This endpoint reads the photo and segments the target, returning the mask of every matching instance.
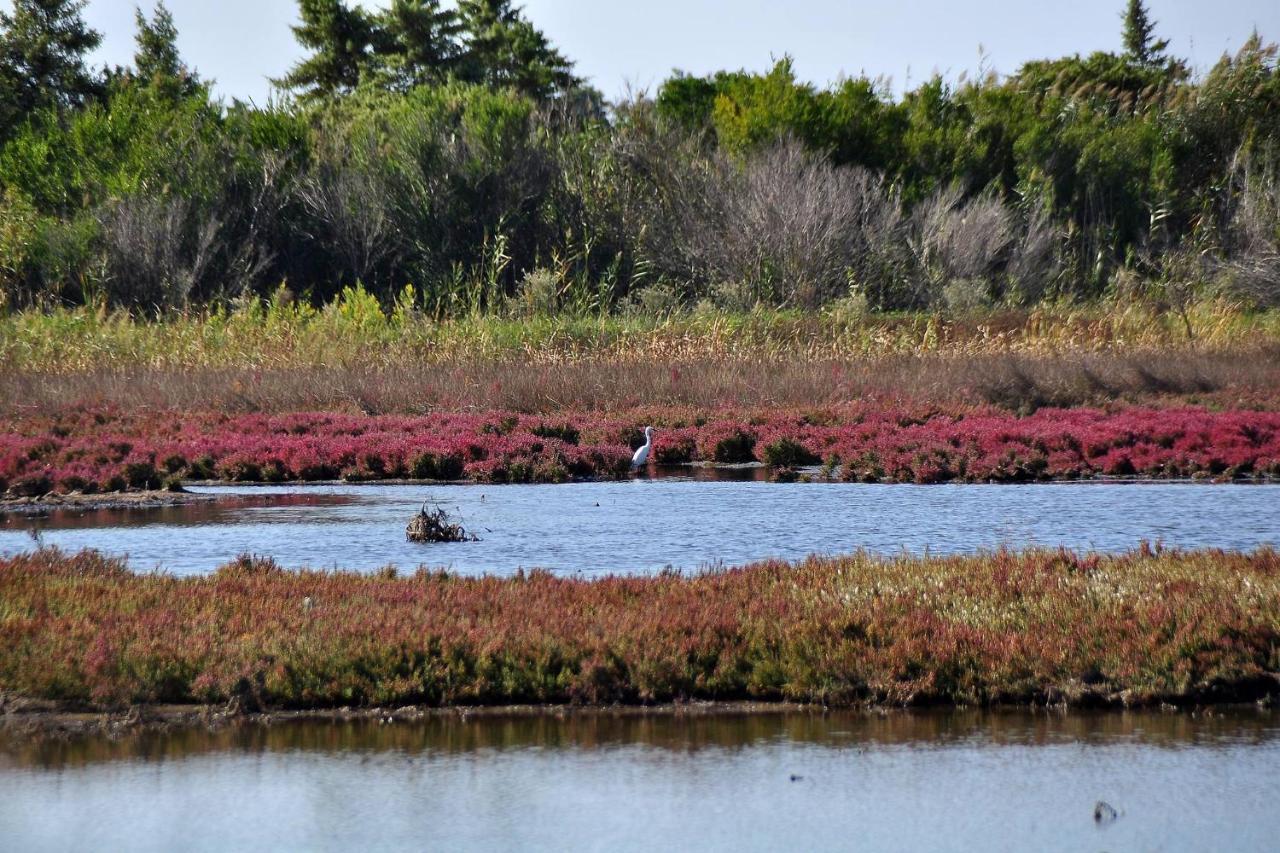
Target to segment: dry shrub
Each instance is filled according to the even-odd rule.
[[[294,195],[293,175],[289,174],[284,156],[268,152],[263,154],[256,170],[241,176],[241,180],[228,189],[228,207],[239,212],[235,218],[236,234],[227,248],[224,274],[215,293],[240,294],[254,291],[275,260],[275,253],[269,246],[273,234],[279,227],[279,219]]]
[[[758,303],[813,307],[848,294],[852,283],[862,278],[880,278],[876,263],[886,244],[884,230],[894,231],[899,220],[896,197],[875,174],[859,168],[838,168],[793,140],[784,140],[739,162],[720,152],[698,152],[693,141],[649,140],[631,152],[630,170],[650,200],[639,204],[630,218],[648,264],[662,279],[690,280],[730,308],[749,308]],[[673,146],[683,154],[672,157]]]
[[[177,196],[157,197],[134,195],[105,205],[98,213],[111,292],[116,299],[130,305],[164,307],[185,305],[190,294],[202,284],[219,247],[218,240],[221,224],[217,218],[203,213],[193,202]]]
[[[787,140],[750,158],[738,172],[726,175],[725,220],[718,234],[702,232],[702,251],[719,280],[750,282],[761,300],[812,308],[848,292],[853,266],[868,242],[862,233],[869,209],[888,202],[880,180],[864,169],[833,167],[826,159],[805,150],[797,141]]]
[[[1257,305],[1273,307],[1280,304],[1280,182],[1272,170],[1256,176],[1245,163],[1235,170],[1238,189],[1228,227],[1226,259],[1222,262],[1227,288]]]
[[[402,250],[402,239],[392,205],[393,195],[391,182],[379,164],[378,143],[372,134],[353,134],[344,138],[327,134],[322,136],[315,165],[298,185],[296,193],[311,217],[324,228],[322,233],[310,234],[313,240],[327,242],[343,261],[347,272],[357,280],[367,281],[383,263],[398,256]]]
[[[990,302],[995,285],[994,279],[1015,240],[1015,225],[1010,210],[997,199],[987,196],[966,200],[957,186],[935,192],[912,210],[909,243],[915,262],[915,296],[920,305],[935,304],[940,301],[954,308],[973,308]]]
[[[668,282],[658,282],[639,289],[632,293],[629,301],[628,310],[634,315],[653,318],[663,318],[670,317],[682,307],[681,297],[677,289]]]
[[[1034,304],[1053,294],[1060,281],[1063,270],[1062,253],[1066,238],[1062,228],[1055,223],[1047,205],[1040,204],[1027,211],[1020,234],[1011,254],[1006,272],[1009,285],[1023,304]]]
[[[1015,211],[993,196],[967,198],[957,186],[936,192],[906,214],[899,193],[880,176],[860,167],[840,167],[788,138],[736,162],[718,151],[649,170],[659,184],[661,205],[645,215],[647,251],[665,276],[700,280],[721,305],[741,310],[768,303],[811,308],[860,293],[877,308],[924,307],[941,304],[959,312],[984,306],[1003,296],[1007,284],[1037,298],[1052,290],[1060,277],[1061,234],[1043,208],[1034,208],[1021,224]]]

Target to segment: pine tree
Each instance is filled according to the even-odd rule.
[[[470,79],[497,87],[511,87],[534,98],[545,99],[581,84],[581,80],[572,73],[573,63],[552,46],[544,34],[532,25],[509,0],[460,0],[459,9],[468,37],[465,72]]]
[[[1127,55],[1133,60],[1143,65],[1153,66],[1161,64],[1165,60],[1164,53],[1170,43],[1166,40],[1154,40],[1155,21],[1151,20],[1143,0],[1129,0],[1126,11],[1123,16],[1124,23],[1123,40]]]
[[[48,106],[73,107],[98,94],[100,87],[85,65],[84,56],[100,44],[101,36],[87,26],[82,17],[85,0],[14,0],[12,14],[0,12],[0,135],[34,110]]]
[[[385,82],[395,88],[406,89],[427,83],[444,81],[457,68],[462,57],[460,37],[464,27],[456,11],[442,8],[439,0],[394,0],[391,6],[377,19],[374,49],[382,65],[381,72]]]
[[[171,14],[161,1],[156,7],[152,18],[149,22],[139,7],[135,9],[137,31],[135,39],[137,46],[134,57],[135,77],[144,85],[151,86],[166,97],[177,99],[194,95],[202,88],[196,75],[188,70],[182,61],[176,45],[177,31]]]
[[[292,67],[283,78],[272,80],[275,84],[288,89],[299,90],[303,100],[313,100],[353,91],[372,69],[373,59],[372,50],[377,34],[374,21],[360,8],[351,8],[342,0],[299,0],[301,24],[291,27],[299,43],[313,51],[312,55]]]

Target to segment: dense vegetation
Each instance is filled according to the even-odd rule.
[[[557,418],[502,412],[390,416],[297,413],[277,415],[190,414],[150,410],[138,416],[102,408],[15,419],[0,437],[0,496],[39,497],[51,492],[111,492],[158,487],[182,479],[260,482],[411,479],[466,479],[477,482],[544,482],[628,476],[632,449],[643,442],[639,424],[657,424],[651,460],[659,464],[763,462],[780,477],[795,479],[797,467],[823,465],[821,476],[861,482],[1022,482],[1119,476],[1271,479],[1280,476],[1280,413],[1252,411],[1211,412],[1201,408],[1045,409],[1021,418],[986,406],[891,405],[878,402],[793,412],[694,412],[672,406],[604,416],[562,413]]]
[[[1175,359],[1201,355],[1207,369],[1214,353],[1251,351],[1259,365],[1280,360],[1280,312],[1242,312],[1230,301],[1197,302],[1175,316],[1151,305],[1112,300],[1096,303],[1042,303],[1034,308],[1006,307],[957,315],[942,313],[862,313],[837,304],[816,313],[790,309],[725,312],[709,309],[652,316],[635,314],[502,316],[470,314],[439,323],[415,308],[418,292],[408,288],[384,309],[375,295],[359,287],[345,289],[321,309],[277,294],[270,300],[244,300],[154,320],[100,307],[75,307],[0,315],[0,382],[20,372],[42,373],[41,387],[52,381],[47,375],[104,371],[296,368],[402,368],[410,381],[412,366],[433,365],[417,379],[439,376],[441,367],[509,366],[514,377],[522,367],[595,363],[603,372],[627,367],[633,385],[661,372],[654,365],[688,367],[696,363],[739,361],[758,378],[766,362],[860,361],[898,355],[996,356],[1011,353],[1072,356],[1107,353],[1121,357],[1156,351]],[[771,386],[769,392],[786,395],[786,387]]]
[[[834,705],[870,703],[1198,703],[1256,698],[1275,692],[1280,642],[1280,555],[1266,548],[1250,554],[1143,550],[1104,557],[1048,551],[882,560],[865,554],[760,564],[700,575],[574,580],[543,573],[467,578],[423,571],[408,575],[281,570],[268,560],[242,558],[203,578],[137,573],[92,551],[70,555],[46,548],[0,561],[0,686],[12,695],[108,709],[141,702],[234,702],[241,708],[351,705],[657,702],[684,699],[786,699]]]
[[[676,73],[655,92],[610,105],[573,75],[572,64],[507,0],[461,0],[456,11],[433,0],[399,0],[373,14],[338,0],[301,0],[297,36],[308,55],[279,82],[289,94],[266,106],[220,102],[177,55],[174,22],[161,5],[150,19],[138,13],[138,52],[131,67],[94,73],[83,60],[99,38],[82,23],[80,0],[17,0],[0,31],[0,307],[105,304],[152,312],[275,294],[322,305],[358,281],[387,306],[409,292],[411,308],[435,317],[475,311],[598,313],[634,307],[650,315],[700,303],[721,309],[838,304],[850,311],[972,307],[1113,294],[1183,314],[1194,299],[1213,292],[1253,306],[1280,302],[1280,75],[1275,48],[1256,37],[1201,75],[1167,54],[1141,2],[1130,1],[1121,51],[1030,62],[1012,74],[952,82],[936,77],[896,98],[883,81],[852,77],[821,89],[796,79],[788,59],[763,74],[726,71],[702,78]]]

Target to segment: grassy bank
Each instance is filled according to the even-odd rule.
[[[69,555],[50,548],[0,561],[0,688],[15,695],[103,708],[135,703],[239,701],[243,706],[316,707],[339,705],[662,702],[674,699],[757,699],[849,704],[1214,701],[1275,693],[1280,673],[1280,554],[1266,549],[1249,554],[1143,550],[1113,557],[1042,551],[943,558],[814,557],[795,565],[772,561],[706,575],[572,580],[539,573],[508,578],[464,578],[420,571],[411,575],[282,571],[267,560],[242,558],[203,578],[138,575],[92,552]]]
[[[625,477],[644,424],[657,425],[651,458],[658,464],[761,462],[779,469],[823,465],[823,476],[870,482],[1021,482],[1106,476],[1254,478],[1280,477],[1280,412],[1188,408],[1044,409],[1022,418],[989,406],[943,408],[862,403],[792,411],[736,412],[654,407],[607,415],[577,414],[548,417],[498,411],[407,416],[374,416],[313,413],[234,415],[164,411],[124,412],[107,408],[70,410],[15,420],[0,435],[0,493],[26,498],[52,492],[106,492],[157,488],[174,479],[281,482],[331,480],[435,479],[501,483]]]
[[[543,366],[588,360],[643,365],[733,360],[811,362],[926,353],[963,356],[1014,353],[1045,356],[1073,352],[1131,352],[1137,350],[1255,348],[1280,343],[1280,312],[1250,312],[1228,302],[1204,302],[1190,306],[1184,315],[1133,302],[1046,305],[1031,309],[996,309],[958,316],[928,313],[881,315],[835,308],[817,312],[763,310],[742,314],[694,311],[643,315],[474,316],[438,322],[416,310],[412,298],[384,309],[371,294],[352,288],[321,310],[293,300],[247,301],[234,308],[175,314],[157,321],[102,309],[76,308],[0,315],[0,372],[71,373],[126,369],[378,367],[506,361]]]

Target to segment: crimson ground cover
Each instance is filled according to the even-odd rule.
[[[508,578],[455,576],[421,570],[414,574],[284,571],[269,561],[242,557],[208,576],[188,578],[130,572],[122,560],[46,549],[0,560],[0,692],[100,708],[151,702],[227,702],[269,707],[320,707],[337,705],[657,702],[684,699],[784,699],[825,703],[1192,702],[1254,698],[1276,693],[1280,671],[1280,554],[1267,548],[1252,553],[1163,551],[1146,547],[1117,557],[1059,551],[999,552],[967,556],[878,558],[865,554],[759,564],[704,574],[574,580],[540,572]]]
[[[824,464],[829,475],[851,480],[931,483],[951,481],[1018,482],[1107,476],[1256,478],[1280,476],[1280,412],[1194,408],[1042,409],[1025,418],[991,407],[955,408],[855,405],[810,412],[703,413],[676,409],[650,409],[618,415],[571,414],[551,417],[499,412],[377,416],[313,413],[236,415],[163,411],[69,410],[53,415],[14,419],[0,435],[0,489],[15,495],[157,487],[169,478],[267,482],[399,479],[464,479],[481,482],[552,482],[570,479],[624,477],[646,422],[658,426],[652,458],[657,464],[763,462],[779,468]]]

